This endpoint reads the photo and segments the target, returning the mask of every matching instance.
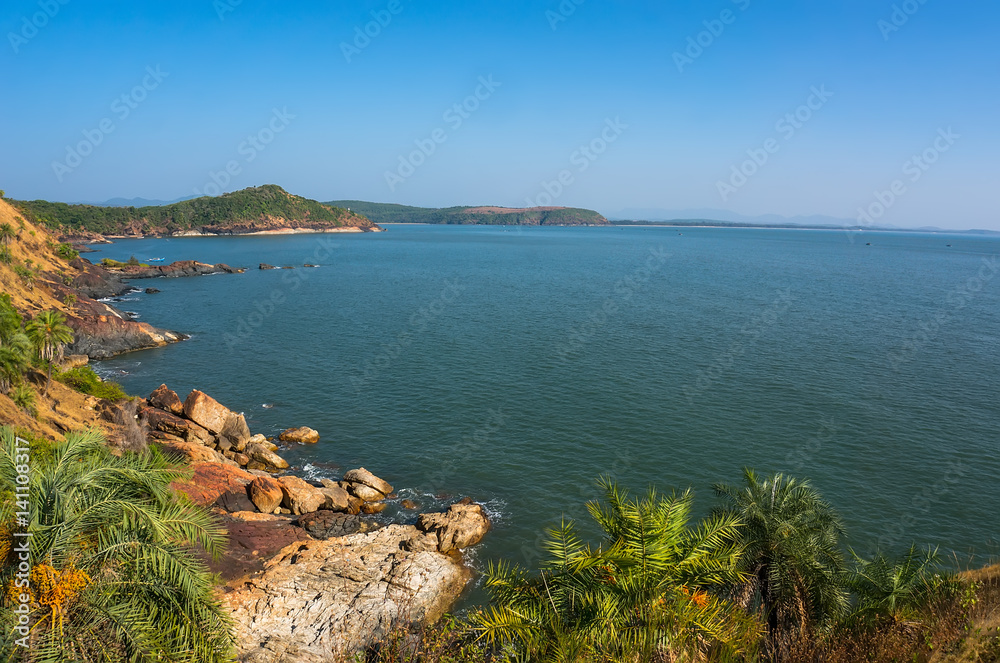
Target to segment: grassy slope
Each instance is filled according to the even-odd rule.
[[[41,311],[55,309],[67,313],[68,307],[53,294],[43,280],[73,271],[52,247],[56,240],[43,229],[25,221],[19,237],[9,245],[13,256],[12,265],[0,264],[0,291],[9,294],[14,305],[23,316],[29,317]],[[40,395],[45,378],[37,372],[29,375],[29,382],[37,394],[38,419],[32,418],[14,404],[6,395],[0,394],[0,421],[51,439],[62,438],[63,431],[104,426],[93,409],[93,400],[53,380],[47,399]],[[26,260],[31,260],[33,265],[38,266],[40,275],[32,288],[13,272],[13,264],[24,264]],[[0,199],[0,223],[9,223],[18,230],[24,218],[6,201]]]
[[[577,208],[537,208],[522,210],[511,210],[505,213],[476,212],[474,207],[425,208],[386,203],[376,203],[352,200],[332,201],[326,204],[347,208],[364,215],[376,223],[482,224],[497,225],[607,225],[609,221],[596,212]]]
[[[372,223],[360,215],[285,192],[282,188],[275,185],[266,185],[242,190],[216,197],[202,197],[163,206],[141,207],[104,207],[37,201],[17,201],[16,203],[30,220],[39,220],[49,227],[68,233],[85,231],[103,234],[169,234],[193,229],[259,226],[353,227],[372,228]]]

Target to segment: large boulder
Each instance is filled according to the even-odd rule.
[[[286,469],[290,466],[285,460],[269,449],[259,444],[254,443],[247,445],[244,453],[251,459],[259,462],[268,467],[277,470]]]
[[[178,416],[184,415],[184,406],[177,393],[169,389],[165,384],[161,384],[158,388],[151,393],[149,397],[149,402],[151,406]]]
[[[447,553],[454,550],[460,550],[480,542],[488,531],[491,526],[482,507],[477,504],[453,504],[446,513],[437,513],[421,514],[418,518],[417,527],[420,531],[437,536],[438,552]]]
[[[210,446],[214,443],[214,437],[209,431],[194,422],[166,411],[152,407],[145,407],[142,411],[151,429],[159,431],[180,437],[188,441]]]
[[[392,493],[393,487],[387,482],[376,476],[362,467],[362,468],[350,470],[344,474],[343,480],[352,483],[368,486],[385,495]]]
[[[222,432],[227,422],[234,413],[213,398],[197,390],[192,390],[184,402],[183,406],[185,416],[214,434],[218,434]]]
[[[347,492],[361,499],[366,502],[375,502],[384,500],[386,495],[371,487],[363,484],[347,483]]]
[[[303,444],[313,444],[319,442],[320,438],[319,434],[316,430],[306,427],[300,427],[296,428],[289,428],[282,432],[279,436],[280,441]]]
[[[377,642],[396,629],[429,624],[437,620],[453,605],[472,575],[459,559],[433,551],[407,552],[400,546],[417,531],[410,525],[391,525],[374,531],[320,541],[302,541],[288,546],[266,563],[263,574],[251,576],[222,598],[233,619],[240,660],[315,662],[338,660]]]
[[[247,491],[250,499],[255,507],[264,513],[272,513],[280,506],[283,499],[283,492],[281,488],[281,484],[275,479],[268,477],[256,477],[248,486]]]
[[[335,511],[344,511],[348,509],[350,502],[350,496],[346,490],[335,484],[331,485],[325,485],[318,489],[325,497],[325,502],[320,508]]]
[[[222,430],[219,434],[219,439],[229,442],[234,450],[238,452],[244,451],[251,438],[251,434],[244,415],[232,413],[226,421]]]
[[[255,507],[254,503],[250,500],[247,494],[247,490],[243,488],[234,488],[224,493],[216,500],[215,505],[230,513],[254,511]]]
[[[214,462],[207,462],[194,465],[192,478],[186,481],[172,483],[173,488],[185,494],[194,502],[203,506],[211,505],[224,493],[236,488],[244,489],[255,477],[237,466]]]
[[[205,462],[228,464],[233,465],[234,461],[227,458],[213,449],[198,442],[181,440],[165,439],[160,439],[159,443],[162,450],[166,453],[184,458],[188,464],[193,464]]]
[[[299,477],[288,475],[277,478],[277,482],[280,484],[283,495],[282,505],[296,515],[313,512],[319,510],[326,500],[326,496],[318,489]]]

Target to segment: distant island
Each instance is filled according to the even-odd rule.
[[[368,232],[382,230],[376,224],[358,213],[291,194],[275,184],[245,189],[215,197],[206,196],[160,206],[122,207],[69,204],[39,200],[29,201],[11,201],[31,222],[38,222],[59,233],[63,238],[84,241],[100,241],[104,236],[121,237],[164,236],[231,235],[294,232]]]
[[[387,203],[377,203],[354,200],[327,201],[326,205],[350,209],[363,215],[378,224],[409,223],[468,225],[608,226],[610,222],[602,215],[595,211],[577,208],[559,207],[509,208],[493,206],[462,206],[443,208],[426,208]]]

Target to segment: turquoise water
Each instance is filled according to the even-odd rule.
[[[192,334],[186,343],[122,356],[98,365],[133,393],[147,394],[163,381],[183,395],[195,387],[246,413],[253,432],[269,433],[304,424],[321,431],[321,444],[284,452],[292,464],[316,476],[363,465],[428,507],[465,494],[488,504],[498,525],[476,554],[478,563],[503,556],[532,562],[542,528],[585,513],[584,502],[596,495],[594,479],[610,472],[626,487],[694,488],[702,514],[713,506],[712,483],[738,480],[743,465],[809,478],[843,514],[855,550],[900,549],[912,541],[934,544],[967,564],[1000,554],[1000,406],[1000,278],[994,278],[1000,246],[997,238],[934,234],[864,233],[851,240],[845,232],[688,228],[527,228],[391,226],[386,234],[124,240],[88,257],[192,259],[250,267],[246,274],[135,282],[162,293],[129,295],[119,306],[154,324]],[[258,271],[257,263],[300,265],[296,270]]]

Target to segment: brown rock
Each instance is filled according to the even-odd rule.
[[[420,507],[414,501],[407,499],[401,500],[400,506],[405,509],[410,510],[415,510]]]
[[[237,512],[250,511],[254,510],[254,504],[249,500],[246,488],[234,488],[222,494],[215,502],[215,506],[219,507],[230,513]]]
[[[336,485],[330,486],[325,486],[318,489],[325,497],[324,504],[319,508],[334,511],[346,511],[350,502],[350,496],[344,489]]]
[[[349,493],[367,502],[373,502],[380,501],[385,499],[385,495],[372,487],[362,484],[350,483],[348,489],[347,489]]]
[[[277,478],[283,494],[282,506],[289,509],[295,515],[317,511],[326,500],[326,496],[318,489],[312,486],[304,480],[298,477],[288,475]]]
[[[319,434],[316,430],[306,427],[300,427],[296,428],[289,428],[282,432],[279,437],[280,441],[303,444],[313,444],[319,442],[320,438]]]
[[[211,505],[224,493],[234,488],[242,488],[251,482],[254,477],[236,466],[217,462],[205,462],[194,465],[194,476],[186,482],[176,482],[172,485],[174,489],[186,494],[194,502],[204,506]]]
[[[170,455],[179,456],[185,459],[187,463],[192,464],[204,462],[215,463],[226,463],[227,459],[212,449],[197,442],[190,442],[183,440],[172,441],[170,440],[161,440],[160,443],[163,452]]]
[[[254,469],[264,469],[273,468],[279,470],[288,468],[289,464],[274,452],[258,444],[248,444],[244,452],[252,461],[256,461],[260,463],[260,467],[254,467]]]
[[[193,390],[186,399],[183,405],[185,415],[190,419],[211,432],[215,434],[222,432],[228,420],[234,413],[211,397],[197,390]]]
[[[366,503],[362,499],[354,496],[350,496],[346,513],[353,515],[358,515],[361,511],[361,507]]]
[[[461,549],[479,543],[488,531],[490,524],[481,506],[477,504],[456,504],[451,506],[447,512],[441,513],[422,514],[418,517],[417,528],[424,532],[436,534],[438,542],[438,550],[443,553]]]
[[[326,511],[320,511],[300,516],[295,523],[317,539],[329,539],[377,529],[377,524],[356,515]]]
[[[253,504],[263,513],[273,513],[281,504],[284,496],[281,485],[278,481],[272,478],[257,477],[251,481],[247,488],[249,497]]]
[[[178,416],[183,415],[184,411],[183,404],[178,395],[174,391],[169,389],[165,384],[161,384],[158,388],[151,393],[149,397],[149,403],[154,407]]]
[[[190,442],[194,442],[208,446],[212,445],[214,438],[206,429],[194,422],[163,410],[151,407],[146,407],[142,411],[148,422],[151,429],[156,430],[181,437]]]
[[[242,466],[246,466],[250,460],[248,456],[242,453],[236,453],[234,459],[234,460],[238,465]]]
[[[232,445],[235,451],[243,452],[252,436],[243,414],[233,414],[227,419],[219,438],[227,439]]]
[[[344,474],[343,480],[352,483],[368,486],[385,495],[392,493],[393,487],[387,482],[376,476],[362,467],[362,468],[350,470]]]
[[[382,501],[383,502],[367,502],[361,506],[361,512],[367,514],[375,514],[380,513],[385,510],[386,506],[386,502]]]

